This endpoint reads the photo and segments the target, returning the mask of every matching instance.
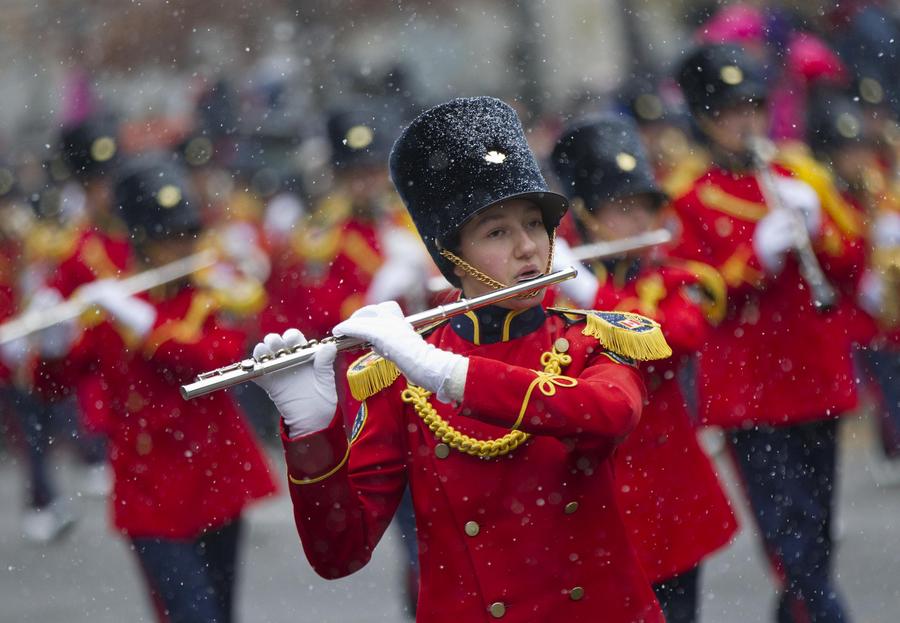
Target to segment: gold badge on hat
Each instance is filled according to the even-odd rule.
[[[861,126],[859,119],[853,115],[845,112],[839,115],[836,121],[836,127],[841,136],[849,139],[858,138]]]
[[[637,162],[634,156],[625,152],[621,152],[616,155],[615,160],[618,167],[622,170],[628,172],[633,170],[636,166]]]
[[[169,209],[175,207],[181,200],[182,196],[182,192],[177,186],[169,184],[164,186],[158,191],[156,196],[157,202],[161,207]]]
[[[90,150],[90,154],[93,160],[97,162],[104,162],[110,160],[115,154],[117,149],[115,140],[109,136],[102,136],[93,141]]]
[[[502,164],[505,160],[507,156],[503,153],[495,150],[491,150],[484,155],[484,160],[489,163],[496,164]]]
[[[720,77],[724,83],[733,86],[741,83],[744,78],[742,70],[738,67],[734,65],[726,65],[720,69]]]
[[[356,125],[348,130],[343,141],[350,149],[357,150],[363,149],[369,146],[372,142],[374,138],[374,133],[372,129],[365,125]]]

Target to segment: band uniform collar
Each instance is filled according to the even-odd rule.
[[[487,306],[450,319],[450,326],[459,337],[476,345],[491,344],[499,342],[506,342],[529,334],[538,329],[544,322],[546,315],[541,304],[522,310],[510,310],[495,306]]]

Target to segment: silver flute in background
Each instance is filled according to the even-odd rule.
[[[572,248],[571,252],[576,260],[580,262],[585,262],[619,256],[628,253],[666,244],[672,240],[672,235],[670,231],[660,228],[630,237],[609,241],[591,243]],[[430,293],[436,293],[455,288],[442,276],[429,278],[427,286]]]
[[[832,309],[837,304],[837,292],[828,280],[815,255],[802,215],[785,207],[778,192],[771,167],[776,151],[774,144],[767,139],[759,137],[750,137],[746,142],[754,163],[758,183],[766,203],[772,210],[780,210],[786,212],[791,218],[792,233],[796,244],[794,252],[798,262],[801,276],[809,288],[812,302],[815,309],[823,313]]]
[[[293,350],[281,352],[273,358],[260,361],[250,358],[198,375],[196,381],[181,387],[181,395],[187,400],[195,398],[281,370],[312,362],[319,349],[326,343],[334,343],[339,351],[367,348],[367,344],[360,340],[348,337],[327,337],[320,341],[312,341]],[[435,323],[493,304],[514,298],[533,294],[544,288],[574,277],[578,274],[575,268],[568,268],[504,288],[470,299],[463,299],[408,316],[406,320],[418,331]]]
[[[80,297],[77,293],[68,299],[50,307],[26,312],[0,325],[0,344],[24,337],[55,325],[78,317],[93,305],[93,301]],[[189,275],[212,265],[216,262],[217,256],[213,250],[205,250],[162,266],[142,272],[120,280],[117,283],[123,296],[132,296]]]

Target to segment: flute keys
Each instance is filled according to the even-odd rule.
[[[240,361],[240,367],[242,371],[250,371],[254,369],[256,362],[253,358],[248,358]]]

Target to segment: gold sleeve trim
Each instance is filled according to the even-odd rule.
[[[289,472],[288,476],[290,483],[296,485],[308,485],[320,482],[332,476],[344,466],[349,458],[350,450],[350,446],[349,443],[343,457],[338,464],[326,473],[314,478],[296,479]]]

